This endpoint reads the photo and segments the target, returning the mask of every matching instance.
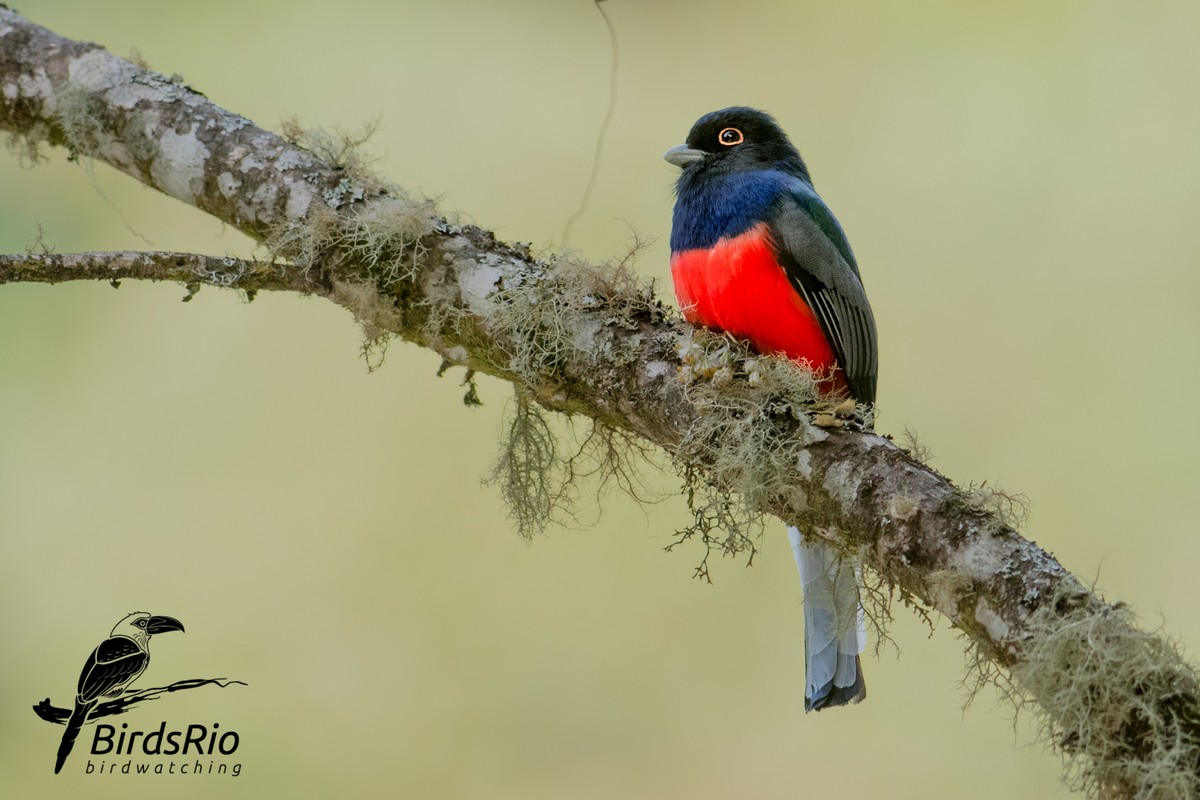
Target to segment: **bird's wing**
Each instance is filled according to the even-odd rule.
[[[875,400],[878,363],[878,347],[874,318],[866,297],[852,252],[840,226],[830,210],[808,184],[798,181],[777,202],[770,218],[769,229],[777,257],[791,283],[813,311],[834,351],[853,398],[859,402],[873,404]]]
[[[149,655],[131,639],[123,636],[114,636],[105,640],[93,651],[81,673],[78,686],[78,696],[80,701],[85,703],[121,688],[139,674],[145,667]]]

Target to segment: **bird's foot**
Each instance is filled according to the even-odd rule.
[[[812,416],[812,424],[824,428],[843,429],[862,432],[871,428],[869,414],[869,407],[859,405],[852,399],[846,399],[836,405],[820,410]]]

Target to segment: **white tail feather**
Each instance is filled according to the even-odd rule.
[[[865,696],[865,684],[862,679],[859,656],[866,648],[865,616],[859,597],[859,575],[855,565],[842,558],[831,548],[818,542],[804,539],[797,528],[789,526],[788,533],[803,588],[804,600],[806,670],[805,703],[808,710],[857,702]]]

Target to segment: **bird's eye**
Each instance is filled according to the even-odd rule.
[[[135,626],[140,627],[145,627],[147,623],[143,620],[140,619],[134,622]]]
[[[728,146],[733,146],[744,142],[744,135],[738,128],[728,127],[718,133],[718,140],[721,145]]]

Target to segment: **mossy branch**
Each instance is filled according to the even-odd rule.
[[[0,254],[0,284],[15,283],[57,283],[74,280],[106,280],[115,285],[123,279],[178,282],[193,288],[203,284],[242,290],[251,296],[259,290],[289,291],[314,294],[328,294],[328,289],[299,270],[289,270],[285,266],[228,257],[209,256],[188,253],[131,251],[107,252],[93,252],[66,254],[54,253]]]
[[[755,357],[739,343],[690,329],[623,265],[594,266],[559,257],[535,257],[526,245],[498,242],[490,232],[440,217],[433,205],[369,174],[362,159],[353,158],[352,137],[279,137],[217,106],[187,87],[89,44],[63,39],[0,5],[0,124],[18,158],[36,161],[44,144],[66,146],[75,157],[106,163],[247,233],[267,247],[268,260],[216,265],[204,256],[141,254],[12,257],[0,263],[5,281],[132,277],[319,293],[353,310],[373,344],[396,336],[434,350],[449,362],[513,382],[520,398],[514,436],[533,431],[536,441],[513,441],[503,457],[519,471],[505,488],[532,502],[517,508],[527,531],[558,506],[562,488],[542,481],[538,470],[575,471],[544,438],[551,430],[529,415],[543,409],[589,419],[600,436],[604,475],[627,476],[621,442],[646,442],[666,450],[684,478],[696,520],[682,535],[698,534],[708,547],[735,553],[753,547],[752,524],[764,514],[780,518],[860,553],[883,587],[924,613],[940,611],[971,640],[981,663],[1008,676],[1015,694],[1043,719],[1047,741],[1064,754],[1071,783],[1097,797],[1188,797],[1200,794],[1200,682],[1169,639],[1139,629],[1126,608],[1108,604],[1035,544],[1019,536],[1002,495],[961,490],[885,437],[856,430],[829,408],[815,415],[812,377],[783,361]]]

